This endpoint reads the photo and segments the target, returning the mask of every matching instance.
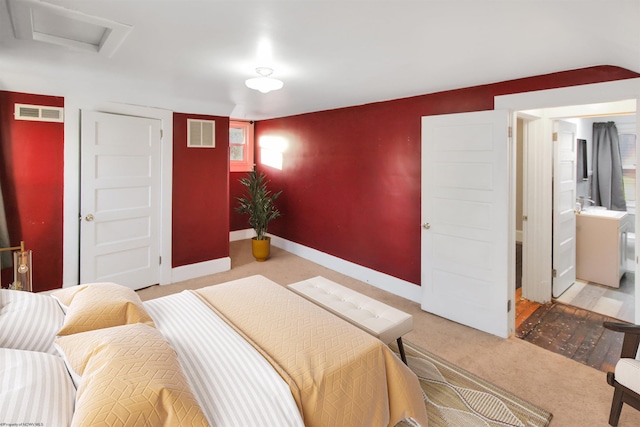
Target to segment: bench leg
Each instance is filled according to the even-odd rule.
[[[407,366],[407,362],[405,353],[403,345],[402,339],[400,336],[397,340],[397,343],[401,358],[401,359]]]

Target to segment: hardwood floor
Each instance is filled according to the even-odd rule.
[[[516,288],[516,321],[515,325],[517,331],[521,326],[542,304],[535,302],[522,298],[522,288]]]
[[[552,302],[540,306],[529,316],[523,321],[517,329],[516,334],[519,338],[558,354],[560,354],[604,372],[612,371],[620,356],[622,346],[623,334],[618,333],[605,329],[602,325],[604,321],[620,321],[613,318],[576,307],[556,302]]]
[[[543,305],[523,299],[520,285],[521,263],[521,252],[519,246],[517,250],[516,281],[516,337],[604,372],[612,371],[620,356],[622,346],[623,334],[604,329],[602,325],[605,321],[619,322],[621,318],[628,321],[629,309],[620,307],[628,307],[629,301],[633,302],[633,287],[634,277],[633,273],[628,273],[617,293],[612,293],[608,289],[599,290],[587,284],[565,298],[573,303],[604,312],[599,313],[583,308],[561,302],[557,300]],[[616,311],[610,308],[602,310],[603,307],[615,307]],[[603,304],[602,300],[607,300],[608,304]],[[597,293],[597,298],[591,295]],[[616,314],[614,317],[606,314]],[[586,305],[588,300],[590,305]]]

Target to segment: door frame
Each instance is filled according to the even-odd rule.
[[[159,252],[162,259],[159,282],[162,285],[172,283],[172,259],[171,255],[172,239],[172,196],[173,112],[168,110],[109,102],[72,97],[65,98],[64,149],[64,169],[63,236],[63,288],[79,285],[80,233],[80,126],[80,110],[90,110],[116,114],[156,119],[160,120],[163,136],[161,140],[161,160],[160,243]]]
[[[554,108],[562,108],[569,115],[570,106],[615,102],[623,100],[635,100],[636,108],[636,132],[640,126],[640,78],[616,81],[500,96],[494,97],[494,109],[508,109],[516,116],[520,111],[542,119],[527,122],[525,133],[529,146],[545,134],[551,134],[551,124],[543,110]],[[540,269],[538,277],[529,277],[526,283],[527,289],[525,293],[525,281],[523,281],[523,295],[536,296],[535,301],[544,302],[551,300],[551,288],[550,284],[551,272],[551,244],[544,244],[545,235],[551,237],[551,199],[550,172],[553,160],[551,155],[542,154],[547,148],[544,143],[535,145],[542,145],[539,150],[534,150],[532,146],[526,153],[533,155],[534,159],[526,158],[528,162],[534,161],[536,166],[524,178],[528,195],[536,198],[536,205],[526,204],[527,211],[523,213],[529,220],[523,228],[524,238],[538,236],[543,241],[538,241],[528,253],[536,255],[528,257],[536,263],[549,265],[548,269]],[[640,323],[640,292],[636,292],[635,303],[635,323]],[[515,218],[515,203],[509,202],[511,216]],[[640,253],[640,239],[636,239],[636,254]],[[636,275],[635,287],[639,288],[640,277]],[[640,186],[636,186],[636,199],[640,196]],[[640,216],[636,215],[636,230],[640,223]],[[640,150],[638,150],[636,161],[640,160]],[[515,270],[515,266],[512,262],[509,267]],[[525,268],[532,269],[523,265],[523,273]],[[510,231],[515,235],[515,229]],[[515,316],[515,309],[511,315]],[[638,262],[636,255],[636,267]]]

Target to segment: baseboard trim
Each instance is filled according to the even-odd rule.
[[[229,240],[231,241],[235,241],[249,239],[255,237],[256,235],[255,231],[252,229],[245,229],[243,230],[231,231],[230,234]]]
[[[173,268],[172,271],[172,283],[179,282],[217,273],[228,271],[231,269],[231,261],[230,257],[226,257],[217,259]]]
[[[273,235],[271,235],[271,244],[296,255],[345,275],[369,284],[373,286],[417,303],[421,303],[421,287],[412,283],[377,271],[302,245]]]
[[[303,258],[345,275],[369,284],[373,286],[417,303],[421,303],[421,287],[412,283],[377,271],[302,245],[271,234],[271,244]],[[255,237],[255,231],[252,229],[244,229],[230,232],[230,241],[234,241],[248,239]]]

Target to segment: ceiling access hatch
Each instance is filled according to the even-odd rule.
[[[100,54],[110,58],[121,45],[133,27],[59,6],[34,0],[8,0],[8,4],[15,37],[19,39],[39,41]]]

